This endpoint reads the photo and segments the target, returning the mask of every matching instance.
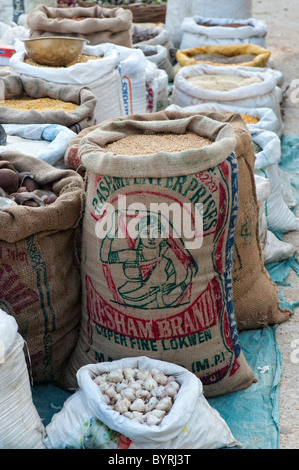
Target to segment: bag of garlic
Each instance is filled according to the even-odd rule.
[[[24,340],[18,332],[18,326],[16,320],[5,311],[0,308],[0,449],[45,449],[43,442],[45,430],[36,408],[32,400],[32,395],[28,371],[23,350],[24,346]]]
[[[25,354],[31,369],[33,382],[57,382],[77,342],[81,308],[80,286],[81,288],[80,265],[78,258],[78,246],[79,226],[84,204],[84,184],[81,176],[70,170],[60,170],[35,157],[15,152],[5,152],[0,160],[1,167],[1,197],[5,190],[11,198],[0,197],[10,202],[11,206],[0,209],[0,306],[16,319],[21,334],[28,346],[28,350]],[[21,186],[23,192],[17,192]],[[49,197],[48,202],[43,197]]]
[[[281,116],[280,104],[282,100],[282,90],[278,85],[279,77],[263,69],[256,70],[252,67],[229,67],[215,66],[207,64],[200,64],[181,68],[175,76],[172,103],[182,107],[211,102],[253,109],[264,107],[272,109],[280,122]]]
[[[83,225],[82,279],[83,287],[83,305],[80,337],[65,375],[66,387],[76,387],[75,375],[78,369],[86,364],[142,354],[182,365],[199,376],[203,384],[205,396],[219,395],[250,386],[255,378],[242,353],[235,325],[231,286],[231,276],[234,230],[238,207],[237,168],[234,155],[235,137],[231,126],[200,116],[187,116],[183,113],[162,111],[158,113],[139,114],[108,121],[83,137],[79,143],[78,158],[87,171],[88,182],[86,210]],[[115,208],[115,237],[101,233],[101,210],[107,207]],[[181,214],[185,234],[182,234],[173,212]],[[147,233],[152,227],[155,233],[154,240],[147,242]],[[134,221],[131,210],[135,205],[141,212]],[[126,226],[136,224],[137,232],[128,232]],[[203,224],[199,211],[203,203]],[[169,213],[161,214],[163,208]],[[195,236],[192,244],[192,231]]]
[[[142,356],[125,358],[115,361],[87,365],[80,368],[77,374],[79,388],[65,402],[61,411],[55,414],[46,429],[45,445],[49,449],[81,448],[106,449],[214,449],[226,447],[239,447],[240,443],[235,440],[228,426],[216,409],[210,406],[203,393],[201,381],[192,373],[177,365]]]

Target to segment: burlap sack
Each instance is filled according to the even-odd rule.
[[[68,113],[61,110],[52,110],[40,112],[32,109],[25,111],[21,111],[0,105],[0,123],[7,124],[59,124],[69,128],[77,133],[85,128],[96,124],[94,112],[97,101],[96,96],[89,88],[58,84],[37,78],[17,75],[11,75],[2,79],[4,87],[4,99],[15,99],[24,96],[31,98],[49,98],[74,103],[78,105],[76,109]]]
[[[112,43],[128,47],[132,47],[132,39],[130,29],[132,25],[132,12],[121,8],[105,8],[97,5],[87,8],[82,7],[62,8],[58,9],[54,8],[50,8],[44,5],[39,5],[27,15],[27,24],[30,30],[30,38],[37,38],[43,36],[64,36],[85,38],[93,45],[104,43]]]
[[[235,153],[237,157],[239,173],[239,197],[240,201],[235,240],[235,248],[233,270],[233,300],[238,330],[253,329],[281,323],[289,319],[292,312],[288,309],[279,307],[279,295],[276,286],[272,281],[264,265],[260,241],[259,228],[259,212],[254,175],[254,169],[255,155],[251,135],[245,123],[238,113],[228,117],[221,113],[213,112],[204,112],[200,114],[223,123],[230,123],[234,130],[236,138]]]
[[[87,202],[83,225],[82,269],[83,303],[80,337],[65,376],[65,386],[76,387],[75,376],[78,369],[85,364],[142,355],[182,365],[196,374],[203,383],[205,396],[220,395],[250,386],[255,378],[242,353],[236,328],[232,298],[232,273],[234,233],[238,207],[238,176],[235,156],[233,152],[236,143],[232,126],[201,116],[182,117],[179,112],[162,112],[136,115],[107,122],[82,138],[79,148],[79,157],[87,170]],[[210,139],[212,144],[202,148],[173,153],[165,151],[142,156],[142,149],[137,156],[125,156],[103,151],[103,146],[131,134],[159,134],[163,133],[184,134],[190,131]],[[176,210],[163,218],[154,213],[155,226],[159,236],[155,240],[153,251],[149,257],[147,238],[140,235],[141,228],[148,230],[148,218],[151,203],[176,203],[185,210],[184,202],[195,220],[196,214],[195,203],[203,203],[203,246],[188,248],[185,232],[177,238],[173,229]],[[108,202],[116,211],[116,233],[114,237],[102,236],[98,230],[101,223],[101,210],[107,207]],[[138,223],[139,235],[132,239],[126,223],[130,220],[129,205],[136,202],[144,204],[144,210],[139,209]],[[163,230],[169,230],[169,236],[162,236]],[[182,212],[184,225],[187,213]]]
[[[71,170],[58,170],[37,158],[14,152],[7,152],[0,158],[11,161],[18,171],[29,171],[39,183],[53,183],[53,190],[59,195],[56,201],[49,206],[36,208],[23,206],[14,206],[0,211],[0,308],[14,316],[18,324],[19,332],[28,345],[29,357],[25,348],[29,369],[35,382],[57,382],[77,341],[81,309],[80,288],[81,290],[80,264],[77,257],[77,227],[83,210],[84,194],[84,186],[82,178]]]

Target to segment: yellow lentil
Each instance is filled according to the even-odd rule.
[[[130,135],[115,142],[108,144],[104,147],[104,150],[120,155],[135,155],[156,153],[160,151],[172,153],[190,149],[197,149],[211,144],[211,141],[193,132],[187,132],[184,134],[162,133],[152,134],[138,134]]]
[[[241,114],[241,116],[246,123],[249,124],[255,124],[260,121],[256,118],[250,115],[246,114]],[[231,113],[225,113],[225,115],[229,116],[233,114]]]
[[[80,54],[76,60],[75,60],[66,66],[68,67],[80,63],[85,63],[89,60],[95,60],[100,59],[104,56],[103,55],[99,56],[95,56],[83,54]],[[24,60],[25,64],[41,67],[60,68],[62,67],[60,66],[50,66],[39,64],[35,62],[30,58],[26,57]]]
[[[19,98],[15,99],[0,100],[0,106],[9,108],[14,109],[18,111],[28,111],[33,109],[39,112],[52,111],[56,111],[60,110],[66,113],[69,113],[74,110],[78,107],[78,105],[70,102],[65,102],[61,100],[57,99],[45,98]]]

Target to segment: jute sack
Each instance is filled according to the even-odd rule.
[[[76,387],[76,374],[81,365],[142,355],[182,365],[200,378],[203,384],[205,396],[219,395],[248,387],[256,380],[242,353],[237,332],[232,299],[232,276],[234,233],[238,207],[238,174],[234,150],[236,142],[232,127],[203,116],[186,115],[182,113],[161,111],[157,113],[135,115],[108,121],[82,138],[79,147],[79,157],[87,172],[87,203],[83,223],[82,270],[83,302],[80,337],[65,374],[65,386]],[[113,142],[123,145],[123,138],[137,134],[171,140],[165,133],[182,137],[188,132],[207,138],[211,143],[206,147],[173,152],[165,150],[143,155],[144,146],[136,155],[121,155],[121,151],[114,153],[104,149],[106,144]],[[181,235],[174,217],[182,207],[182,227],[189,219],[196,230],[193,240],[197,246],[187,244],[191,237],[184,231]],[[197,223],[197,203],[203,203],[202,236]],[[115,232],[101,232],[103,222],[109,225],[115,215]],[[162,207],[152,206],[161,203],[167,206],[176,203],[167,213],[162,215]],[[156,229],[154,239],[149,241],[147,235],[149,228]],[[140,212],[132,222],[132,206]],[[131,221],[138,229],[134,237],[131,231]],[[110,212],[107,218],[101,210]]]
[[[58,196],[57,200],[48,206],[35,208],[19,205],[0,210],[0,307],[15,318],[21,335],[27,343],[29,354],[25,356],[31,364],[33,381],[38,382],[48,382],[57,381],[77,341],[81,309],[80,304],[80,267],[77,254],[78,232],[78,224],[81,216],[84,197],[84,184],[81,176],[70,170],[59,170],[36,158],[13,152],[7,152],[2,156],[2,160],[9,160],[19,172],[25,171],[35,176],[36,181],[42,184],[52,183],[53,190]]]
[[[244,121],[238,113],[228,117],[221,113],[211,112],[204,112],[203,115],[223,123],[230,123],[233,128],[236,139],[235,153],[238,161],[239,179],[239,211],[236,228],[233,269],[233,300],[238,330],[254,329],[280,323],[290,318],[291,310],[283,309],[279,306],[279,297],[277,289],[266,270],[264,266],[259,233],[259,210],[254,175],[255,156],[251,136]]]
[[[128,10],[121,8],[104,8],[98,5],[87,8],[82,7],[62,8],[51,8],[44,5],[39,5],[27,15],[27,23],[30,33],[30,38],[36,38],[44,36],[59,36],[78,37],[86,39],[93,45],[105,43],[119,44],[128,47],[132,46],[131,28],[132,24],[132,13]],[[75,18],[81,18],[80,22]]]
[[[92,91],[88,88],[61,84],[51,82],[38,78],[15,75],[11,75],[2,79],[4,90],[4,99],[17,99],[25,94],[29,99],[48,98],[74,103],[78,105],[76,109],[68,113],[61,110],[52,110],[40,112],[33,109],[26,111],[22,111],[4,106],[0,106],[0,123],[7,124],[59,124],[69,128],[77,133],[85,128],[96,124],[94,112],[97,101],[96,97]]]
[[[45,429],[39,416],[36,408],[32,400],[32,395],[28,371],[23,350],[24,346],[24,340],[18,332],[18,326],[16,320],[10,315],[0,308],[0,449],[45,449],[43,442],[43,438],[45,434]]]

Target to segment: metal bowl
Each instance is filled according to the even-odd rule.
[[[78,58],[79,55],[82,51],[84,44],[89,42],[88,40],[80,38],[70,37],[54,36],[52,37],[43,37],[32,39],[25,39],[23,40],[27,53],[32,60],[38,64],[42,65],[63,67],[67,66]]]

